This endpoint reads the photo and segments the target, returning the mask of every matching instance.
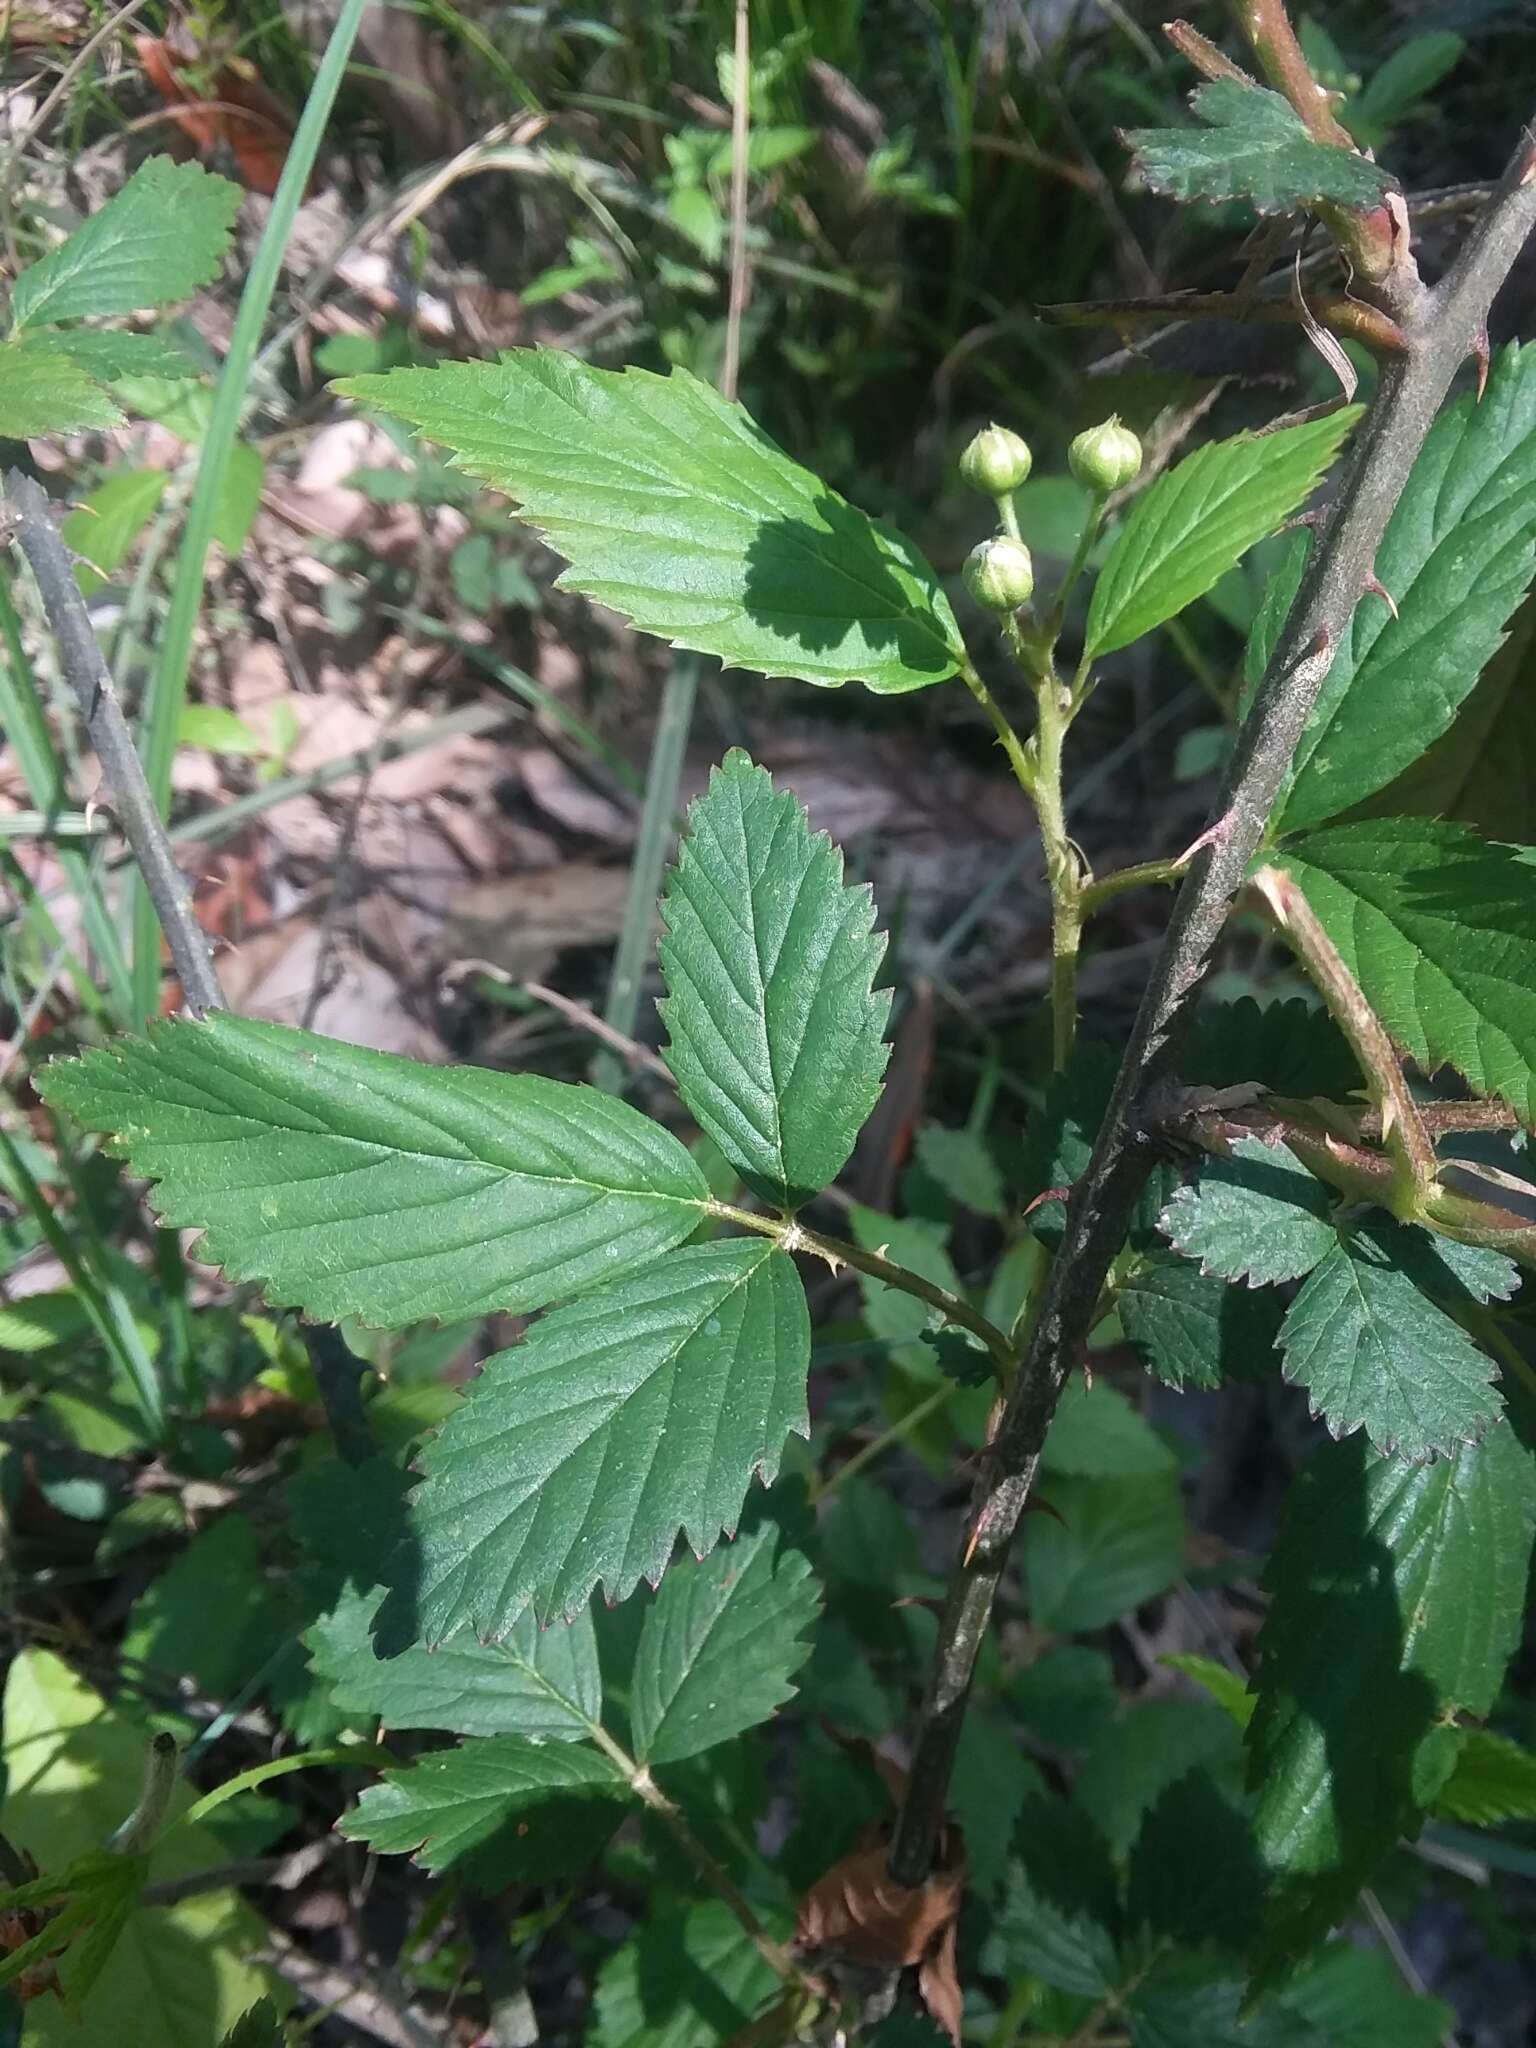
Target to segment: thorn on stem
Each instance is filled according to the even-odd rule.
[[[1485,393],[1489,374],[1491,354],[1489,334],[1485,320],[1480,326],[1473,340],[1471,351],[1477,365],[1477,381],[1476,394],[1477,402],[1481,403]]]
[[[1363,584],[1363,594],[1373,594],[1379,597],[1386,605],[1393,619],[1397,620],[1400,616],[1398,605],[1392,595],[1380,581],[1373,567],[1365,577]]]

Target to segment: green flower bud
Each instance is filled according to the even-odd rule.
[[[1140,473],[1143,456],[1142,446],[1137,436],[1122,425],[1117,415],[1077,435],[1069,448],[1069,462],[1073,475],[1095,494],[1105,496],[1126,486]]]
[[[962,480],[983,494],[995,498],[1002,497],[1016,489],[1027,479],[1032,466],[1032,454],[1026,442],[1015,432],[993,423],[975,435],[960,457],[959,468]]]
[[[1005,536],[998,536],[982,541],[972,550],[964,565],[963,578],[967,589],[979,605],[991,612],[1006,614],[1029,602],[1034,586],[1032,557],[1026,546]]]

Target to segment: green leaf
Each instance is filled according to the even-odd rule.
[[[1118,1986],[1122,1975],[1118,1952],[1119,1918],[1118,1887],[1108,1848],[1092,1824],[1063,1800],[1042,1793],[1027,1801],[1017,1831],[1018,1859],[1010,1872],[1006,1894],[995,1915],[996,1935],[1010,1975],[1024,1969],[1058,1989],[1081,1997],[1100,1998]]]
[[[966,657],[957,624],[931,569],[904,536],[858,511],[783,453],[743,411],[681,368],[664,378],[645,370],[605,371],[556,351],[519,350],[492,364],[461,364],[343,380],[333,388],[392,413],[454,451],[459,466],[515,499],[523,516],[571,563],[560,582],[609,606],[640,628],[738,667],[826,684],[861,681],[879,694],[919,688],[953,675]]]
[[[689,815],[688,826],[661,904],[665,930],[657,951],[668,993],[660,1008],[670,1037],[664,1052],[688,1109],[752,1187],[780,1207],[796,1207],[827,1186],[845,1163],[879,1093],[888,1051],[883,1037],[891,996],[872,987],[886,944],[874,931],[869,887],[844,886],[842,855],[824,834],[811,834],[802,805],[739,750],[732,750]]]
[[[1006,1193],[997,1163],[984,1139],[976,1131],[926,1124],[917,1133],[915,1148],[918,1165],[952,1200],[978,1214],[995,1217],[1002,1215],[1006,1207]]]
[[[322,1321],[353,1315],[380,1325],[526,1311],[645,1267],[696,1229],[706,1191],[702,1176],[677,1140],[624,1104],[593,1089],[467,1067],[441,1070],[221,1011],[199,1022],[173,1020],[43,1070],[37,1084],[46,1099],[106,1133],[134,1173],[159,1182],[155,1205],[168,1226],[204,1229],[203,1254],[236,1281],[260,1281],[273,1305],[297,1304]]]
[[[797,1550],[777,1550],[778,1529],[769,1523],[702,1560],[670,1570],[644,1619],[631,1680],[630,1714],[635,1754],[640,1761],[661,1766],[696,1755],[769,1719],[795,1691],[788,1681],[810,1653],[805,1636],[819,1612],[821,1592],[805,1558]]]
[[[991,1897],[1008,1875],[1012,1837],[1026,1798],[1045,1791],[1044,1780],[1029,1759],[1021,1754],[1017,1730],[1010,1722],[972,1702],[960,1733],[948,1796],[948,1808],[964,1833],[970,1887]]]
[[[1031,1515],[1025,1529],[1024,1570],[1035,1625],[1056,1633],[1081,1632],[1100,1627],[1164,1591],[1176,1581],[1183,1569],[1183,1519],[1177,1476],[1171,1468],[1159,1474],[1108,1480],[1053,1478],[1042,1494],[1052,1512]]]
[[[752,1943],[734,1914],[720,1901],[711,1899],[685,1908],[664,1905],[638,1932],[608,1955],[598,1974],[595,1996],[596,2020],[587,2037],[589,2048],[715,2048],[738,2037],[781,1987],[777,1976]]]
[[[1214,1768],[1236,1762],[1241,1753],[1242,1735],[1226,1710],[1196,1698],[1160,1697],[1139,1700],[1117,1719],[1103,1727],[1078,1770],[1073,1789],[1074,1802],[1087,1813],[1117,1856],[1127,1852],[1141,1831],[1143,1819],[1168,1789],[1198,1767]]]
[[[1319,1002],[1301,997],[1260,1003],[1247,995],[1234,1001],[1206,1001],[1196,1014],[1182,1061],[1183,1076],[1189,1083],[1217,1089],[1255,1083],[1283,1096],[1342,1098],[1360,1086],[1360,1068],[1342,1032]]]
[[[215,753],[242,756],[260,756],[268,751],[266,744],[241,717],[223,706],[200,703],[188,703],[183,706],[177,729],[177,745],[204,748]]]
[[[1481,401],[1470,391],[1448,406],[1432,428],[1376,552],[1375,572],[1396,603],[1397,617],[1378,597],[1363,596],[1340,639],[1316,706],[1296,753],[1291,786],[1274,813],[1273,830],[1290,831],[1321,823],[1388,784],[1444,732],[1502,642],[1504,629],[1536,569],[1536,347],[1501,349]]]
[[[266,1934],[261,1920],[233,1890],[205,1892],[171,1906],[136,1911],[123,1926],[90,1991],[76,2006],[40,1997],[26,2011],[27,2048],[102,2048],[125,2039],[125,2015],[132,2015],[132,2048],[188,2048],[188,2043],[217,2041],[260,1996],[276,1989],[267,1975],[245,1959],[259,1951]],[[53,1871],[96,1853],[127,1815],[142,1780],[148,1733],[111,1707],[52,1653],[24,1648],[11,1663],[5,1690],[4,1734],[9,1780],[0,1825],[9,1841]],[[195,1794],[183,1781],[171,1791],[170,1818],[180,1823],[164,1832],[150,1855],[150,1882],[173,1881],[226,1863],[220,1841],[204,1826],[181,1819]]]
[[[342,1817],[338,1831],[382,1854],[406,1854],[434,1874],[470,1859],[470,1877],[490,1890],[508,1883],[533,1884],[580,1871],[617,1825],[630,1795],[626,1779],[605,1755],[567,1743],[541,1744],[515,1734],[467,1740],[451,1750],[429,1753],[410,1766],[386,1772],[381,1782],[364,1790],[356,1808]]]
[[[1436,2048],[1455,2032],[1455,2015],[1442,2001],[1409,1992],[1385,1951],[1339,1942],[1326,1947],[1315,1963],[1303,1969],[1280,1993],[1281,2007],[1313,2023],[1328,2048]]]
[[[1211,1277],[1189,1262],[1167,1255],[1148,1258],[1126,1277],[1115,1296],[1122,1331],[1148,1368],[1168,1385],[1214,1388],[1229,1379],[1258,1380],[1270,1363],[1279,1313],[1273,1297]]]
[[[104,483],[73,507],[61,525],[63,541],[89,565],[77,569],[77,577],[86,595],[95,589],[123,563],[141,532],[154,516],[169,482],[169,472],[154,469],[138,470],[127,469],[114,472]]]
[[[18,329],[83,317],[121,314],[157,307],[189,296],[218,275],[241,194],[238,187],[193,163],[179,164],[156,156],[143,163],[122,189],[57,247],[18,277],[12,291],[12,316]]]
[[[1338,2048],[1302,2016],[1272,2003],[1249,2015],[1244,1983],[1237,1977],[1218,1975],[1220,1965],[1195,1952],[1175,1952],[1160,1960],[1126,2001],[1133,2048]]]
[[[542,1319],[517,1348],[494,1357],[419,1462],[425,1479],[413,1502],[411,1526],[419,1558],[414,1617],[430,1643],[470,1626],[483,1638],[503,1636],[531,1603],[540,1618],[577,1613],[601,1579],[611,1600],[626,1598],[642,1578],[659,1580],[681,1527],[698,1554],[735,1527],[754,1471],[772,1480],[786,1436],[807,1431],[808,1314],[793,1262],[765,1239],[736,1238],[695,1244]]]
[[[1266,1877],[1245,1815],[1202,1767],[1184,1772],[1163,1791],[1145,1817],[1131,1852],[1128,1889],[1128,1917],[1154,1934],[1195,1947],[1209,1940],[1240,1948],[1258,1926]]]
[[[1357,1437],[1321,1446],[1292,1488],[1277,1545],[1264,1577],[1272,1602],[1260,1637],[1259,1702],[1247,1734],[1257,1840],[1276,1882],[1271,1951],[1276,1960],[1295,1952],[1339,1917],[1400,1834],[1410,1832],[1449,1774],[1459,1740],[1451,1717],[1489,1712],[1522,1627],[1536,1498],[1536,1467],[1511,1428],[1504,1424],[1446,1458],[1418,1466],[1384,1460]]]
[[[1314,141],[1300,117],[1280,94],[1234,80],[1216,80],[1194,90],[1189,104],[1204,128],[1130,130],[1125,137],[1140,175],[1152,190],[1183,202],[1246,200],[1261,214],[1296,211],[1325,202],[1364,210],[1380,205],[1395,183],[1387,172],[1348,148]]]
[[[1396,48],[1373,73],[1358,96],[1345,108],[1343,119],[1365,145],[1378,148],[1407,115],[1414,111],[1461,59],[1467,46],[1461,37],[1449,31],[1432,31],[1410,37]]]
[[[223,2037],[220,2048],[285,2048],[286,2036],[278,2011],[270,2000],[262,1999],[245,2013],[232,2030]]]
[[[119,424],[124,416],[108,395],[82,368],[68,359],[11,341],[0,345],[0,437],[22,440],[86,429],[106,429]]]
[[[1491,1384],[1497,1368],[1463,1329],[1421,1293],[1410,1263],[1411,1235],[1385,1216],[1370,1218],[1341,1240],[1312,1271],[1286,1313],[1280,1337],[1285,1378],[1306,1388],[1313,1413],[1321,1415],[1335,1437],[1363,1427],[1378,1452],[1414,1460],[1479,1439],[1501,1412],[1503,1403]]]
[[[1202,1272],[1224,1280],[1243,1280],[1253,1287],[1299,1278],[1328,1256],[1339,1240],[1330,1218],[1335,1198],[1331,1190],[1313,1178],[1287,1148],[1250,1137],[1237,1140],[1230,1156],[1203,1162],[1198,1180],[1178,1188],[1163,1213],[1159,1227],[1182,1254],[1199,1261]]]
[[[1476,1093],[1502,1097],[1525,1123],[1536,1123],[1536,875],[1516,849],[1488,845],[1460,825],[1389,819],[1334,827],[1306,835],[1285,850],[1284,861],[1389,1033],[1427,1073],[1447,1064],[1461,1072]]]
[[[1429,817],[1470,826],[1487,839],[1519,843],[1529,839],[1536,810],[1536,602],[1528,598],[1516,615],[1509,637],[1483,672],[1447,730],[1393,780],[1347,812],[1348,819]]]
[[[1048,1472],[1090,1477],[1135,1476],[1167,1473],[1176,1464],[1172,1453],[1119,1389],[1100,1379],[1091,1386],[1081,1379],[1071,1379],[1064,1388],[1042,1450],[1041,1463]]]
[[[1013,1678],[1008,1689],[1008,1700],[1036,1740],[1051,1749],[1071,1753],[1090,1746],[1100,1727],[1112,1717],[1119,1704],[1110,1660],[1102,1651],[1071,1643],[1050,1649]]]
[[[1161,1662],[1178,1671],[1203,1688],[1234,1720],[1239,1727],[1246,1728],[1251,1718],[1256,1701],[1242,1675],[1214,1659],[1193,1653],[1170,1653],[1161,1658]]]
[[[159,336],[111,328],[30,331],[25,340],[29,351],[45,352],[68,358],[94,380],[109,384],[128,377],[148,376],[178,380],[196,372],[196,366],[184,352]]]
[[[579,1740],[588,1737],[602,1710],[602,1691],[592,1619],[587,1611],[571,1624],[541,1628],[529,1611],[503,1643],[459,1643],[430,1652],[418,1644],[389,1659],[375,1652],[371,1630],[385,1593],[378,1587],[369,1594],[349,1593],[308,1632],[312,1668],[329,1685],[332,1704],[352,1715],[380,1719],[388,1729],[434,1729],[462,1735],[518,1734],[532,1739]]]
[[[279,1598],[265,1578],[258,1527],[248,1516],[232,1512],[197,1534],[165,1572],[140,1595],[129,1615],[122,1653],[159,1688],[173,1694],[178,1681],[188,1677],[215,1699],[230,1699],[282,1642],[285,1633]]]
[[[1206,445],[1158,478],[1139,497],[1116,538],[1093,590],[1083,657],[1091,661],[1126,646],[1185,609],[1226,574],[1249,548],[1275,530],[1309,496],[1362,411],[1348,406],[1325,417],[1263,435],[1246,434]]]
[[[1433,1803],[1435,1817],[1472,1826],[1487,1826],[1506,1821],[1536,1819],[1536,1753],[1489,1730],[1471,1729],[1464,1737],[1453,1771]]]

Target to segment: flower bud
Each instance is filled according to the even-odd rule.
[[[978,604],[989,611],[1006,614],[1029,602],[1034,586],[1033,567],[1029,549],[1021,543],[1002,535],[981,541],[970,553],[964,566],[963,577],[967,589]]]
[[[1023,484],[1032,468],[1032,454],[1026,442],[1016,433],[994,423],[976,434],[961,455],[959,465],[960,475],[965,482],[983,494],[995,498],[1004,496]]]
[[[1105,496],[1128,485],[1139,473],[1142,463],[1142,448],[1138,437],[1122,425],[1117,415],[1077,435],[1070,445],[1069,462],[1073,475],[1095,494]]]

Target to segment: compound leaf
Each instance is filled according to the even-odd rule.
[[[1280,1338],[1286,1379],[1306,1387],[1313,1412],[1322,1416],[1335,1437],[1363,1427],[1377,1451],[1413,1460],[1478,1439],[1501,1412],[1503,1402],[1492,1386],[1496,1366],[1463,1329],[1421,1292],[1403,1254],[1408,1234],[1383,1216],[1339,1239],[1307,1278],[1285,1315]]]
[[[1305,835],[1286,850],[1284,860],[1389,1033],[1427,1072],[1448,1064],[1461,1072],[1476,1093],[1504,1098],[1525,1123],[1536,1122],[1536,877],[1517,849],[1486,844],[1464,826],[1421,820],[1381,820],[1331,827]]]
[[[686,1104],[723,1153],[759,1193],[783,1207],[796,1207],[829,1184],[844,1164],[878,1096],[887,1056],[884,1032],[891,996],[872,987],[886,941],[874,933],[871,891],[843,885],[843,857],[824,834],[811,834],[804,811],[791,792],[776,792],[766,773],[736,749],[712,776],[708,793],[695,804],[663,900],[659,957],[668,992],[661,1009],[670,1037],[665,1053]]]
[[[1228,1281],[1242,1280],[1255,1287],[1301,1277],[1327,1256],[1338,1241],[1330,1216],[1334,1198],[1330,1190],[1308,1173],[1287,1148],[1247,1136],[1236,1141],[1230,1157],[1213,1158],[1203,1165],[1198,1180],[1178,1188],[1163,1213],[1159,1226],[1182,1254],[1199,1261],[1202,1272]]]
[[[12,316],[17,329],[88,316],[116,315],[157,307],[187,297],[214,278],[222,262],[241,195],[239,187],[193,163],[177,164],[165,157],[154,157],[142,164],[121,190],[56,248],[18,276],[12,294]]]
[[[380,1587],[369,1593],[350,1592],[307,1633],[312,1668],[329,1686],[332,1703],[345,1713],[379,1719],[389,1729],[432,1729],[463,1735],[517,1734],[536,1739],[579,1740],[588,1736],[601,1711],[602,1691],[593,1621],[586,1610],[573,1623],[542,1628],[528,1611],[504,1641],[488,1644],[461,1642],[430,1651],[418,1644],[389,1659],[378,1656],[371,1629],[385,1595]]]
[[[1385,1460],[1357,1436],[1320,1447],[1293,1487],[1265,1583],[1273,1599],[1259,1643],[1258,1702],[1247,1735],[1257,1841],[1276,1886],[1269,1945],[1272,1960],[1282,1961],[1339,1918],[1397,1836],[1412,1830],[1449,1775],[1460,1737],[1450,1722],[1458,1712],[1480,1717],[1491,1708],[1522,1625],[1536,1501],[1536,1466],[1510,1426],[1498,1425],[1479,1442],[1423,1466]]]
[[[675,1763],[722,1743],[770,1718],[794,1690],[788,1681],[810,1653],[805,1634],[819,1613],[820,1589],[803,1555],[793,1550],[777,1550],[779,1530],[769,1523],[701,1561],[669,1571],[644,1620],[632,1675],[630,1709],[635,1753],[641,1761],[657,1765]]]
[[[167,1225],[204,1230],[203,1254],[237,1281],[259,1281],[274,1305],[297,1304],[318,1320],[352,1316],[386,1327],[434,1315],[444,1320],[531,1309],[648,1265],[695,1230],[707,1189],[696,1164],[672,1136],[625,1104],[594,1089],[468,1067],[439,1069],[219,1011],[198,1022],[173,1019],[46,1069],[37,1081],[44,1098],[105,1133],[133,1172],[159,1182],[154,1205]]]
[[[1142,177],[1151,189],[1182,202],[1246,200],[1261,214],[1295,211],[1325,202],[1364,209],[1378,206],[1396,182],[1378,166],[1349,148],[1314,141],[1300,117],[1279,93],[1233,80],[1217,80],[1196,88],[1189,103],[1202,127],[1134,130],[1125,136]]]
[[[406,1768],[386,1772],[381,1782],[364,1790],[357,1807],[341,1819],[338,1831],[382,1854],[411,1854],[422,1867],[435,1874],[472,1856],[471,1875],[488,1888],[511,1882],[536,1883],[579,1871],[617,1825],[630,1792],[626,1779],[604,1754],[569,1744],[541,1744],[515,1734],[467,1740],[453,1749],[428,1754]]]
[[[483,1637],[503,1637],[531,1603],[541,1619],[578,1612],[600,1579],[613,1600],[662,1575],[680,1527],[700,1554],[735,1526],[754,1471],[773,1478],[787,1434],[807,1431],[808,1314],[793,1262],[764,1238],[735,1238],[691,1245],[628,1280],[598,1291],[541,1319],[520,1345],[493,1358],[419,1461],[425,1479],[412,1504],[411,1525],[419,1562],[413,1613],[431,1643],[470,1626]]]
[[[1501,349],[1481,401],[1470,391],[1446,408],[1429,433],[1375,557],[1376,574],[1395,600],[1397,616],[1379,599],[1367,596],[1355,607],[1296,755],[1292,783],[1273,817],[1276,831],[1315,826],[1380,789],[1416,761],[1447,728],[1501,644],[1506,626],[1536,568],[1536,347]]]
[[[493,363],[466,363],[344,379],[334,388],[393,414],[452,450],[459,466],[516,500],[521,514],[571,563],[560,582],[611,607],[640,628],[734,666],[831,685],[860,680],[879,694],[917,689],[953,675],[966,657],[956,621],[931,569],[904,535],[858,511],[781,451],[743,410],[685,371],[603,370],[553,350],[518,350]]]
[[[1260,436],[1246,434],[1206,445],[1154,481],[1137,500],[1115,540],[1093,590],[1083,656],[1090,661],[1123,647],[1167,621],[1214,586],[1251,546],[1275,530],[1310,494],[1360,414],[1360,408],[1343,408],[1327,416]]]

